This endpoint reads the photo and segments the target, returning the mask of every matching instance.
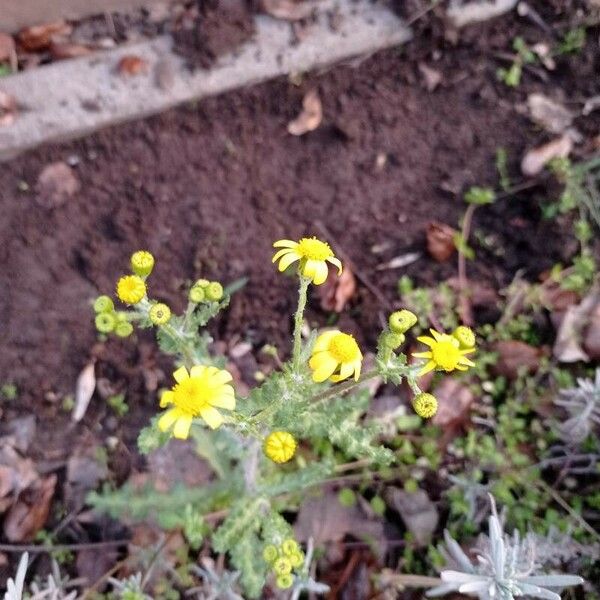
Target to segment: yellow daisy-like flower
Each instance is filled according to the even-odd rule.
[[[290,460],[294,455],[297,447],[297,443],[294,437],[287,431],[273,431],[265,439],[263,449],[266,456],[276,463],[284,463]]]
[[[430,351],[424,352],[412,353],[415,358],[425,358],[429,359],[419,373],[420,376],[435,369],[449,372],[455,370],[466,371],[468,367],[472,367],[476,365],[465,355],[475,352],[475,348],[469,348],[465,349],[461,348],[459,341],[453,336],[444,333],[440,333],[432,329],[430,331],[433,337],[423,336],[416,338],[421,342],[430,347]]]
[[[314,382],[322,382],[329,378],[332,382],[339,382],[354,375],[355,380],[359,379],[361,370],[362,354],[353,336],[343,333],[338,330],[331,330],[319,335],[315,343],[309,365],[313,372],[312,377]]]
[[[326,281],[328,274],[328,262],[336,266],[338,270],[338,275],[342,274],[342,265],[340,261],[334,254],[330,247],[327,243],[314,238],[303,238],[297,242],[285,239],[277,241],[272,245],[276,248],[283,248],[277,251],[273,257],[272,262],[279,261],[279,271],[284,272],[293,262],[300,261],[300,270],[303,276],[311,279],[315,285],[320,285]]]
[[[128,275],[120,278],[117,284],[117,295],[122,302],[133,305],[138,303],[143,299],[146,294],[146,285],[142,278],[136,275]]]
[[[163,393],[160,402],[161,407],[173,405],[169,410],[162,415],[158,422],[158,426],[161,431],[166,431],[173,426],[174,438],[187,439],[193,418],[200,417],[213,429],[218,428],[224,421],[223,417],[217,408],[221,408],[234,411],[236,403],[233,387],[227,383],[233,379],[229,372],[210,366],[194,366],[188,371],[184,366],[178,369],[172,374],[176,382],[172,389]]]

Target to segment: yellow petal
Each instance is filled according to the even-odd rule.
[[[430,331],[434,339],[439,342],[440,341],[443,339],[443,335],[445,334],[441,334],[433,329],[430,329]]]
[[[342,264],[340,260],[338,258],[334,257],[330,257],[326,259],[328,261],[334,265],[338,268],[338,276],[342,274]]]
[[[180,413],[178,409],[172,408],[163,414],[160,418],[158,422],[158,428],[164,432],[168,430],[173,424],[177,419]]]
[[[351,362],[346,362],[348,363],[342,363],[339,376],[341,381],[342,380],[348,378],[354,373],[355,367],[355,363]]]
[[[180,415],[177,420],[174,427],[173,432],[174,437],[178,439],[187,439],[189,435],[190,428],[192,423],[192,417],[189,415]]]
[[[294,241],[285,239],[282,239],[277,241],[273,243],[273,247],[278,248],[284,247],[289,248],[294,248],[298,246],[298,243]]]
[[[173,376],[176,382],[179,383],[189,378],[189,375],[187,369],[183,366],[182,366],[173,373]]]
[[[294,251],[293,251],[283,256],[279,263],[278,270],[281,272],[285,271],[292,263],[299,260],[300,256]]]
[[[332,339],[341,332],[338,330],[331,330],[323,333],[318,336],[314,346],[312,352],[315,353],[327,350]]]
[[[317,265],[322,261],[318,261],[313,259],[307,259],[304,265],[303,270],[303,275],[312,279],[315,275]]]
[[[427,352],[420,352],[412,353],[412,356],[418,358],[428,358],[428,359],[432,357],[432,353],[429,351],[425,351]]]
[[[356,381],[358,381],[360,377],[362,364],[362,360],[356,360],[358,361],[355,361],[354,372],[354,377]],[[362,359],[362,355],[361,354],[361,359]]]
[[[203,365],[194,365],[190,370],[190,376],[196,378],[196,377],[200,377],[204,374],[207,369],[207,367]]]
[[[224,370],[217,370],[217,372],[211,374],[210,381],[212,385],[221,385],[225,384],[230,381],[232,381],[232,375],[228,371]],[[233,388],[231,388],[231,389],[233,393]],[[227,386],[230,387],[232,386]]]
[[[212,407],[207,407],[200,412],[201,417],[208,425],[212,429],[217,429],[223,422],[223,418],[219,411]]]
[[[338,366],[338,361],[327,352],[323,352],[318,355],[319,359],[318,366],[314,370],[312,376],[313,381],[319,383],[324,381],[332,375]]]
[[[322,261],[318,261],[315,270],[313,280],[314,285],[320,285],[325,282],[328,276],[328,267],[326,262]]]
[[[432,361],[429,361],[429,362],[425,364],[423,368],[419,371],[418,376],[421,376],[435,369],[436,367],[436,363]]]
[[[284,248],[284,249],[277,251],[273,257],[272,260],[273,263],[280,259],[280,258],[286,254],[294,251],[293,249],[289,248]]]
[[[230,394],[226,393],[215,397],[210,400],[210,405],[219,408],[230,410],[234,410],[236,405],[236,401],[234,396]]]
[[[160,399],[160,408],[164,408],[168,405],[173,403],[173,399],[174,395],[173,391],[169,390],[163,392]]]
[[[419,336],[418,338],[417,336],[417,340],[426,345],[430,347],[432,347],[436,342],[436,340],[428,336]]]
[[[459,359],[459,364],[464,365],[471,367],[475,367],[476,366],[474,362],[467,358],[467,357],[464,356]]]

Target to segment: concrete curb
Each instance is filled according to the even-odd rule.
[[[252,41],[239,48],[235,54],[224,56],[209,70],[188,71],[180,57],[173,53],[171,37],[167,36],[88,57],[57,63],[0,80],[0,90],[13,96],[20,107],[13,124],[0,128],[0,161],[4,161],[41,144],[75,138],[110,125],[158,113],[176,105],[290,73],[306,71],[354,56],[369,53],[408,41],[411,36],[410,30],[387,7],[364,0],[326,1],[318,3],[318,19],[304,40],[293,45],[290,24],[264,16],[256,16],[256,33]],[[134,76],[119,75],[115,70],[119,60],[125,55],[137,55],[148,63],[147,73]],[[336,10],[336,28],[330,26],[330,10]]]

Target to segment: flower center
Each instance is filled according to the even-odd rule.
[[[329,350],[336,360],[341,363],[352,362],[360,357],[360,350],[354,338],[350,334],[338,333],[330,342]]]
[[[444,370],[451,371],[455,369],[458,364],[461,355],[458,347],[451,341],[439,341],[431,349],[433,361]]]
[[[333,256],[333,252],[328,244],[314,238],[303,238],[299,241],[298,252],[307,259],[323,261]]]
[[[210,405],[211,389],[201,378],[190,377],[178,384],[173,388],[174,395],[173,402],[175,406],[184,412],[194,416],[199,415],[201,411]]]

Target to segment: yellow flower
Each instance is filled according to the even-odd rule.
[[[279,271],[283,273],[294,261],[300,261],[300,270],[303,276],[311,279],[315,285],[320,285],[326,281],[328,274],[328,262],[334,265],[338,268],[338,276],[342,271],[342,264],[336,257],[328,244],[313,237],[311,238],[303,238],[297,242],[290,240],[281,240],[277,241],[272,245],[276,248],[283,248],[277,251],[273,257],[272,262],[279,261]]]
[[[148,276],[152,272],[155,261],[153,255],[147,251],[141,250],[135,252],[131,257],[131,264],[132,270],[136,275],[144,277]]]
[[[422,392],[413,398],[413,407],[418,416],[425,418],[431,418],[436,414],[438,405],[437,400],[432,394]]]
[[[150,308],[149,315],[149,319],[153,324],[158,326],[166,324],[170,320],[171,314],[171,310],[166,304],[162,303],[156,303]]]
[[[191,367],[189,374],[185,366],[178,369],[172,374],[176,382],[172,389],[163,393],[160,402],[160,407],[174,406],[162,415],[158,422],[158,426],[161,431],[166,431],[174,425],[173,433],[176,438],[184,439],[188,437],[192,419],[199,416],[213,429],[218,428],[224,421],[223,417],[217,408],[221,408],[234,411],[236,402],[233,387],[227,383],[233,379],[229,372],[210,366],[198,366]]]
[[[295,439],[289,432],[283,431],[273,431],[265,439],[263,449],[266,456],[276,463],[284,463],[290,460],[295,454],[297,443]]]
[[[431,333],[433,337],[423,336],[416,338],[421,342],[430,347],[431,351],[423,352],[413,353],[413,357],[429,359],[418,375],[422,375],[435,369],[449,372],[455,370],[466,371],[468,367],[476,366],[466,355],[475,352],[474,348],[461,349],[459,341],[453,336],[435,331],[431,329]]]
[[[122,302],[133,305],[138,303],[143,299],[146,294],[146,286],[143,280],[139,276],[133,275],[129,275],[119,278],[117,285],[117,295]]]
[[[353,336],[343,333],[338,330],[331,330],[319,335],[315,343],[309,365],[313,372],[312,379],[316,382],[322,382],[329,378],[334,382],[338,382],[354,375],[355,380],[359,379],[361,370],[362,354]],[[334,374],[339,368],[339,372]]]

